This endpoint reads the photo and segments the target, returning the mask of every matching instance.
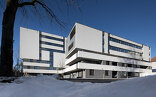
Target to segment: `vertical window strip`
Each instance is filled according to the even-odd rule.
[[[104,54],[104,32],[102,32],[102,51]]]

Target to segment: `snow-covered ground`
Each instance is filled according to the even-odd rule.
[[[129,80],[115,81],[117,82],[107,83],[91,83],[87,82],[83,83],[73,82],[56,80],[55,77],[51,76],[39,76],[35,77],[22,77],[16,80],[12,83],[0,83],[0,97],[156,97],[156,76],[151,76],[139,78],[134,78]]]

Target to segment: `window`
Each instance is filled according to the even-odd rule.
[[[94,75],[94,70],[92,69],[90,70],[89,71],[89,75]]]
[[[68,46],[68,51],[70,51],[70,50],[73,46],[73,41],[69,47]]]
[[[106,65],[109,65],[109,61],[106,61]]]
[[[108,70],[105,70],[105,76],[109,76]]]
[[[75,27],[74,27],[70,35],[70,41],[72,39],[75,34]]]
[[[133,65],[131,64],[126,65],[129,67],[133,67]]]
[[[39,67],[38,66],[34,66],[34,69],[39,69]]]
[[[30,69],[30,66],[27,66],[27,69]]]
[[[113,67],[114,66],[117,66],[117,62],[112,62]]]
[[[125,64],[123,62],[121,66],[124,67],[125,67]]]

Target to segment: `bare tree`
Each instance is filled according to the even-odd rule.
[[[48,1],[46,2],[55,1],[53,0],[21,0],[1,0],[0,3],[5,6],[5,10],[3,14],[2,28],[2,32],[1,49],[1,57],[0,72],[0,76],[12,76],[13,62],[13,37],[14,23],[16,16],[17,10],[20,8],[30,7],[31,6],[37,11],[36,7],[40,6],[51,18],[53,20],[62,27],[64,27],[64,26],[63,22],[60,21],[55,14],[53,10],[54,9],[49,8],[45,2]],[[78,0],[61,0],[61,1],[66,3],[67,6],[69,6],[69,4],[77,4],[76,2],[80,1]],[[80,7],[78,6],[77,6],[78,8]],[[56,1],[58,0],[54,0]],[[7,5],[4,5],[5,4]]]

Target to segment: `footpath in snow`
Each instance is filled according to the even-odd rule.
[[[91,83],[87,82],[83,83],[77,82],[73,82],[57,80],[54,76],[39,76],[35,77],[22,77],[18,79],[17,79],[12,83],[0,83],[0,97],[156,97],[156,76],[151,76],[139,78],[135,78],[127,80],[118,81],[110,83]]]

